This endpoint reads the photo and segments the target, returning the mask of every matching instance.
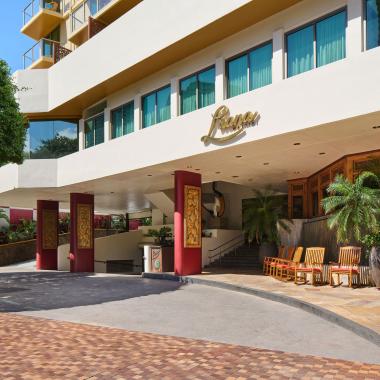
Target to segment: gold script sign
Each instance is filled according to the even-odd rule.
[[[251,125],[255,123],[258,117],[258,112],[253,113],[249,111],[244,114],[239,114],[235,116],[230,116],[230,111],[228,107],[223,105],[217,109],[213,116],[213,119],[208,134],[202,137],[201,141],[205,143],[213,142],[215,143],[228,141],[235,138],[243,133],[246,128]],[[223,134],[229,133],[220,137],[214,137],[219,129]]]

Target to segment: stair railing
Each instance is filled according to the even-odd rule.
[[[215,248],[209,250],[209,257],[208,255],[209,261],[210,263],[217,260],[214,258],[218,258],[220,262],[224,254],[234,251],[236,257],[236,255],[237,249],[243,245],[245,241],[244,233],[235,237]],[[212,252],[217,252],[213,254],[210,254]]]

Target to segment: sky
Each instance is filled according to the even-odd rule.
[[[35,44],[35,41],[24,35],[20,31],[23,19],[23,10],[31,0],[0,0],[1,6],[0,37],[0,58],[6,61],[11,68],[11,73],[23,68],[23,62],[22,57],[25,52]]]

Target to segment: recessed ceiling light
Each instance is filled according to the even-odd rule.
[[[240,155],[237,155],[234,157],[238,158],[242,158],[244,156]]]
[[[269,162],[267,162],[263,163],[264,166],[268,166],[269,164]]]
[[[380,125],[376,126],[371,127],[374,129],[380,129]]]
[[[186,167],[187,169],[191,169],[192,167],[192,165],[187,165]]]
[[[150,174],[146,175],[149,177],[152,177],[152,175]]]
[[[113,190],[111,193],[110,191],[110,194],[114,194]]]
[[[198,171],[202,170],[199,168],[194,169],[197,171]]]
[[[220,173],[222,172],[219,171],[215,172],[215,174],[222,174]]]
[[[235,175],[233,176],[231,177],[233,178],[238,178],[240,176]]]
[[[320,152],[319,155],[325,155],[327,153],[323,152]]]
[[[295,171],[294,174],[296,175],[298,175],[302,172],[299,171]]]
[[[253,180],[251,177],[249,180],[248,178],[248,182],[252,182]]]
[[[297,142],[292,144],[295,146],[298,146],[302,144],[299,142]]]
[[[172,176],[176,175],[174,174],[176,173],[171,173]]]

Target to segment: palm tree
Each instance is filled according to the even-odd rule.
[[[268,188],[263,191],[257,190],[253,190],[255,194],[255,198],[249,201],[243,209],[243,230],[247,233],[249,242],[255,240],[259,244],[264,242],[273,243],[279,243],[279,235],[278,228],[279,226],[287,232],[291,232],[288,224],[283,217],[284,202],[282,197],[276,195],[276,194],[272,189]]]
[[[329,217],[327,224],[330,229],[336,229],[338,243],[349,243],[351,240],[360,241],[363,233],[367,232],[371,233],[376,231],[380,214],[380,180],[374,173],[365,171],[360,174],[354,183],[352,183],[342,175],[338,175],[330,185],[327,190],[329,196],[322,200],[322,206],[325,212]],[[371,187],[367,186],[371,182]]]

